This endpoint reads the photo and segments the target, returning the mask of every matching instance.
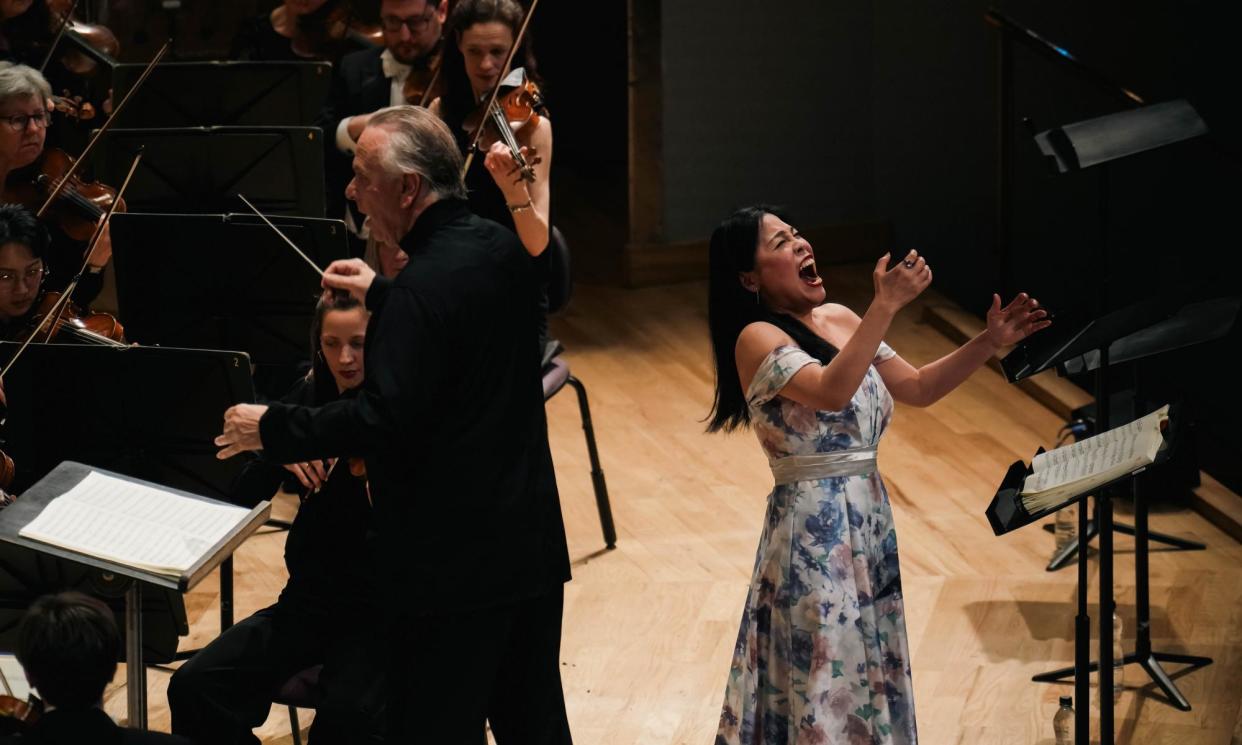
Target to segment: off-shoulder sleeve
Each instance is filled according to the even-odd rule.
[[[794,375],[805,366],[811,364],[819,364],[816,359],[797,346],[784,345],[776,348],[764,358],[753,378],[747,392],[747,400],[750,405],[756,406],[761,405],[776,397]]]
[[[873,364],[877,364],[891,359],[898,354],[888,345],[882,341],[880,343],[873,361]]]

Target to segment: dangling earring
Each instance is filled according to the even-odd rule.
[[[757,305],[760,305],[760,292],[758,288],[757,287],[754,293]]]

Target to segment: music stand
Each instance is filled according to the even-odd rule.
[[[95,597],[108,604],[115,616],[118,628],[124,630],[124,596],[129,583],[122,578],[70,561],[38,553],[29,549],[0,542],[0,650],[16,650],[19,623],[27,608],[40,596],[67,590],[75,590]],[[166,663],[177,659],[178,639],[190,632],[183,596],[174,590],[162,589],[143,594],[143,659],[153,663]]]
[[[321,291],[319,276],[269,227],[253,214],[169,215],[127,213],[114,215],[111,224],[119,314],[129,338],[139,343],[205,349],[234,349],[246,352],[256,365],[292,368],[310,359],[309,325]],[[275,217],[271,221],[320,267],[348,256],[346,230],[341,220]],[[168,236],[177,236],[175,251],[168,246]]]
[[[1188,102],[1178,101],[1151,105],[1046,130],[1035,135],[1036,143],[1056,172],[1070,172],[1101,165],[1101,221],[1103,233],[1092,261],[1097,290],[1097,317],[1104,318],[1110,309],[1107,293],[1110,261],[1107,228],[1108,162],[1206,134],[1208,129]],[[1097,491],[1095,528],[1100,537],[1099,620],[1100,648],[1099,662],[1100,724],[1102,745],[1111,745],[1114,738],[1114,714],[1111,702],[1114,681],[1112,651],[1114,600],[1112,595],[1113,575],[1113,536],[1112,503],[1108,488]],[[1108,376],[1110,345],[1119,338],[1116,330],[1100,323],[1091,334],[1084,330],[1048,357],[1045,364],[1054,364],[1070,356],[1080,356],[1093,348],[1098,350],[1095,384],[1096,432],[1110,429]],[[1076,708],[1076,742],[1089,741],[1089,648],[1083,637],[1089,639],[1090,625],[1085,593],[1087,582],[1086,562],[1080,555],[1078,578],[1080,591],[1076,627],[1076,649],[1074,669]],[[1190,706],[1159,665],[1160,660],[1209,664],[1209,659],[1149,653],[1145,659],[1125,659],[1139,662],[1181,710],[1189,710]],[[1136,499],[1136,576],[1146,601],[1146,555],[1147,551],[1146,508]],[[1150,652],[1149,608],[1140,607],[1139,632],[1146,637],[1148,650],[1137,649]],[[1088,536],[1089,526],[1085,509],[1079,512],[1078,536]],[[1037,676],[1036,680],[1060,679],[1066,675],[1064,670]],[[1082,348],[1078,355],[1068,354],[1075,345]]]
[[[0,513],[0,541],[131,579],[125,594],[126,663],[129,726],[145,729],[147,724],[146,695],[146,669],[143,655],[144,585],[184,592],[191,590],[239,546],[270,515],[270,503],[265,501],[255,507],[213,546],[204,551],[193,566],[175,576],[148,571],[123,563],[33,540],[19,535],[19,531],[38,515],[48,503],[66,492],[93,471],[137,483],[144,483],[139,479],[74,462],[68,461],[60,464],[37,483],[23,493],[22,497]],[[185,498],[200,501],[213,501],[197,494],[163,487]],[[148,486],[164,486],[157,483]]]
[[[331,78],[331,65],[326,62],[203,61],[163,63],[154,68],[137,96],[124,109],[116,125],[138,124],[145,127],[251,126],[312,125],[327,96]],[[113,98],[120,101],[146,69],[146,64],[124,63],[113,68]]]
[[[213,438],[219,434],[223,413],[230,406],[255,400],[247,357],[237,352],[138,346],[128,347],[58,344],[31,344],[5,378],[9,407],[5,424],[6,448],[19,465],[14,489],[22,492],[65,460],[74,460],[185,490],[227,500],[233,482],[243,466],[237,459],[217,460]],[[0,355],[13,350],[16,344],[0,343]]]
[[[122,183],[137,152],[144,151],[142,166],[136,171],[124,196],[130,212],[173,213],[224,213],[238,208],[237,193],[243,193],[265,214],[323,217],[325,209],[324,154],[321,131],[315,127],[192,127],[157,129],[108,129],[95,149],[93,162],[97,178],[107,183]],[[164,244],[180,236],[165,236]]]

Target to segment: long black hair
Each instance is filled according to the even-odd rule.
[[[465,67],[465,59],[458,46],[462,34],[476,24],[498,22],[508,27],[515,39],[521,27],[525,13],[524,7],[515,0],[459,0],[453,4],[447,20],[442,65],[444,87],[440,107],[441,117],[455,129],[480,105],[475,99]],[[523,66],[529,79],[541,84],[530,42],[531,30],[529,27],[514,57],[513,67]],[[461,132],[454,131],[454,136],[460,140],[465,137]]]
[[[822,364],[826,364],[838,353],[836,349],[797,319],[769,308],[757,293],[749,291],[741,284],[740,273],[754,270],[761,222],[766,213],[790,222],[778,207],[757,204],[737,209],[712,232],[709,250],[709,280],[708,303],[709,325],[716,371],[716,386],[713,406],[709,416],[708,432],[729,431],[750,425],[750,414],[741,385],[735,361],[735,348],[740,333],[749,323],[766,322],[775,325],[790,336],[796,344]]]

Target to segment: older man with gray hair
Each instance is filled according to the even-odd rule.
[[[329,266],[323,285],[359,296],[373,313],[365,347],[367,378],[358,397],[319,407],[241,405],[226,412],[220,457],[263,448],[268,458],[286,462],[364,455],[378,533],[372,558],[387,591],[394,664],[390,669],[392,742],[479,743],[487,719],[499,744],[560,745],[570,742],[558,666],[563,583],[569,579],[568,555],[546,431],[538,349],[538,285],[530,258],[513,232],[469,213],[460,176],[462,161],[451,133],[437,117],[420,108],[401,106],[374,114],[359,138],[347,194],[369,218],[377,239],[395,242],[410,256],[408,264],[392,281],[378,276],[360,260],[338,261]]]

